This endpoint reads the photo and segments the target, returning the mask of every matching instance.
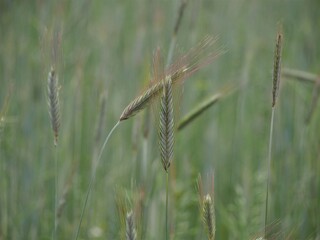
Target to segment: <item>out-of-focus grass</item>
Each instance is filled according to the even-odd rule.
[[[54,224],[54,158],[58,159],[59,197],[61,195],[72,169],[76,169],[71,188],[58,226],[57,239],[71,239],[76,228],[91,172],[97,122],[99,117],[99,97],[107,89],[106,120],[103,137],[117,120],[124,107],[138,94],[151,72],[152,52],[159,44],[166,55],[180,1],[140,1],[44,1],[3,1],[0,5],[0,109],[4,104],[6,95],[12,85],[12,92],[1,135],[0,152],[0,239],[50,239]],[[242,83],[243,87],[232,96],[222,101],[177,135],[175,159],[172,166],[170,218],[174,239],[194,239],[205,238],[201,223],[195,187],[197,173],[205,175],[214,170],[215,180],[216,239],[248,239],[263,230],[266,165],[271,99],[273,53],[277,22],[282,22],[284,34],[283,66],[318,73],[320,59],[318,2],[309,0],[261,1],[238,0],[226,1],[203,1],[189,1],[177,38],[178,48],[187,50],[208,34],[218,36],[228,52],[186,82],[182,104],[182,115],[227,82]],[[282,79],[280,96],[275,120],[272,174],[269,214],[270,224],[276,221],[279,240],[290,234],[292,239],[315,239],[319,234],[320,193],[319,124],[320,113],[317,109],[309,126],[303,125],[311,100],[312,87],[298,82]],[[145,211],[142,226],[144,239],[164,239],[165,177],[161,168],[156,137],[156,126],[151,125],[147,148],[147,171],[145,179],[142,171],[144,112],[124,123],[115,132],[104,153],[81,230],[81,239],[118,239],[120,224],[117,214],[114,193],[117,188],[128,188],[128,197],[143,191]],[[61,56],[58,62],[62,113],[59,145],[54,149],[46,99],[46,80],[51,63],[49,39],[45,33],[62,28]]]

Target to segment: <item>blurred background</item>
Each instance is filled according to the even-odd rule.
[[[117,121],[124,108],[147,87],[152,71],[152,54],[159,45],[165,60],[168,54],[175,24],[178,18],[181,1],[116,0],[102,1],[73,1],[18,1],[2,0],[0,4],[0,179],[0,239],[52,239],[55,218],[57,223],[56,239],[71,239],[75,234],[93,168],[93,163],[107,134]],[[264,224],[267,164],[272,94],[272,72],[276,34],[281,23],[284,37],[282,67],[318,74],[320,65],[319,0],[274,0],[264,1],[242,0],[189,0],[184,10],[176,40],[173,61],[208,35],[218,37],[217,48],[224,48],[227,52],[188,79],[184,85],[179,115],[183,116],[204,100],[229,85],[237,86],[237,90],[222,99],[197,119],[175,135],[175,157],[170,168],[169,222],[171,239],[206,239],[198,198],[197,183],[198,174],[202,176],[203,191],[215,197],[216,239],[255,239],[263,235]],[[137,231],[137,239],[164,239],[165,227],[165,172],[161,166],[157,136],[157,122],[152,120],[152,111],[146,110],[119,125],[105,148],[83,220],[79,239],[125,239],[124,213],[133,209]],[[320,104],[312,104],[318,84],[310,81],[298,81],[294,78],[282,77],[279,98],[275,111],[268,222],[269,239],[320,239]],[[52,64],[56,69],[60,85],[61,124],[57,147],[54,146],[47,99],[47,78]],[[312,117],[306,123],[306,117],[314,106]],[[55,197],[58,201],[58,212],[55,217]],[[214,194],[212,188],[212,175],[214,175]],[[58,180],[55,188],[55,173]]]

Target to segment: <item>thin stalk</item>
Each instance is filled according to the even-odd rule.
[[[142,178],[145,183],[147,180],[148,158],[147,160],[148,156],[148,140],[145,138],[143,138],[142,151]]]
[[[55,169],[55,187],[55,191],[54,208],[54,226],[53,235],[53,239],[56,240],[57,228],[58,223],[57,218],[57,213],[58,195],[58,170],[57,155],[55,151],[54,167]]]
[[[94,164],[93,172],[91,177],[86,195],[85,201],[83,206],[81,214],[79,223],[76,234],[75,240],[77,240],[78,239],[81,226],[83,218],[88,200],[96,175],[97,168],[101,159],[102,154],[105,147],[109,139],[114,131],[120,123],[120,121],[118,121],[111,130],[107,136],[102,146],[97,160]]]
[[[307,116],[305,120],[305,124],[309,124],[316,108],[317,106],[318,101],[320,93],[320,77],[317,82],[314,85],[312,96],[312,98],[309,111],[308,112]]]
[[[166,226],[166,240],[168,240],[169,239],[168,234],[168,201],[169,185],[169,173],[170,172],[166,171],[166,218],[165,222]]]
[[[167,62],[167,68],[170,64],[172,59],[173,53],[176,43],[176,35],[173,35],[172,39],[171,40],[169,49],[168,53]]]
[[[175,23],[174,29],[170,43],[169,51],[168,54],[167,59],[167,63],[166,67],[170,67],[169,66],[171,63],[172,58],[174,49],[176,45],[177,35],[178,31],[179,31],[182,18],[183,14],[187,4],[187,2],[186,0],[182,0],[179,8],[178,15],[178,16]]]
[[[272,147],[273,131],[274,117],[275,107],[272,107],[272,111],[270,127],[269,143],[268,158],[268,169],[267,182],[266,199],[265,216],[265,221],[264,226],[265,232],[264,237],[266,240],[266,236],[267,232],[266,229],[268,213],[268,194],[269,190],[270,174],[271,163]]]

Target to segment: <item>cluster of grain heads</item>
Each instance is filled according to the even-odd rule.
[[[162,93],[165,92],[165,96],[162,101],[164,102],[168,102],[168,89],[163,92],[163,89],[176,84],[181,83],[191,75],[210,63],[224,52],[223,49],[214,49],[215,47],[216,39],[208,36],[195,47],[191,49],[188,53],[180,57],[164,71],[160,71],[163,69],[158,68],[160,75],[155,74],[154,78],[151,82],[151,86],[145,91],[128,104],[122,113],[119,120],[109,133],[106,138],[101,148],[92,174],[82,210],[78,227],[76,233],[76,239],[78,238],[83,217],[95,177],[97,168],[104,149],[110,137],[121,121],[129,119],[145,108]],[[168,145],[164,146],[168,152],[164,154],[167,160],[163,160],[165,171],[169,168],[173,153],[173,137],[168,132],[162,137],[167,137]],[[168,203],[168,173],[167,176],[167,185],[166,208],[166,214],[167,216]],[[167,128],[173,130],[173,125],[169,120]],[[172,114],[172,118],[174,113],[164,112],[164,114]]]
[[[136,232],[134,222],[133,212],[131,211],[127,213],[126,218],[126,240],[136,240]]]
[[[163,75],[163,79],[160,79],[160,81],[151,81],[152,83],[150,87],[143,93],[130,102],[127,107],[123,110],[119,121],[122,121],[131,118],[150,104],[150,102],[160,95],[164,86],[166,81],[171,80],[173,85],[177,84],[182,82],[200,69],[213,61],[217,57],[223,53],[223,50],[214,50],[211,48],[215,47],[216,39],[211,37],[207,37],[202,41],[196,47],[192,49],[186,54],[178,58],[175,63],[171,64],[165,71]]]
[[[209,240],[214,240],[215,238],[215,230],[216,232],[215,225],[215,220],[214,205],[214,201],[208,193],[204,198],[202,204],[202,217],[204,225],[207,231],[207,235]]]
[[[51,122],[52,129],[54,134],[54,145],[57,146],[59,132],[60,124],[60,112],[59,93],[58,78],[55,71],[53,67],[51,67],[51,69],[48,75],[48,99],[49,111]]]
[[[170,78],[164,82],[163,94],[161,98],[160,113],[159,136],[160,153],[161,157],[162,164],[165,171],[167,171],[170,166],[173,157],[174,139],[174,120],[173,107],[172,86],[172,82]]]

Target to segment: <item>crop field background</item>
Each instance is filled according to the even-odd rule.
[[[214,200],[216,239],[257,239],[264,236],[270,121],[272,109],[272,75],[277,31],[282,28],[283,38],[280,88],[274,117],[268,206],[267,239],[320,239],[320,103],[316,101],[319,94],[320,52],[320,2],[316,0],[257,0],[189,0],[185,7],[176,37],[172,60],[176,60],[208,35],[217,38],[216,49],[223,49],[224,53],[194,74],[176,89],[179,96],[176,123],[198,105],[218,92],[224,96],[200,116],[175,134],[174,156],[169,171],[169,207],[168,222],[170,239],[208,239],[202,219],[198,186]],[[98,1],[77,0],[67,1],[15,1],[5,0],[0,2],[0,239],[75,239],[90,180],[103,142],[127,105],[147,88],[153,72],[153,55],[159,46],[163,59],[167,60],[181,1],[118,0]],[[78,239],[126,239],[126,214],[132,210],[137,239],[165,239],[166,175],[160,160],[158,136],[159,126],[157,112],[159,99],[133,117],[119,124],[103,151],[84,213]],[[60,124],[57,146],[55,146],[48,105],[48,75],[53,65],[59,80]],[[300,70],[315,75],[314,79],[290,77],[284,71]]]

